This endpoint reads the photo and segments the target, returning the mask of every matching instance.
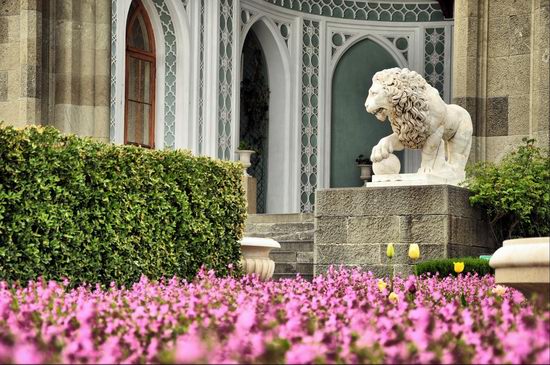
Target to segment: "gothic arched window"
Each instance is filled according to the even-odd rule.
[[[137,145],[149,148],[154,148],[155,112],[155,43],[151,24],[144,7],[140,0],[132,0],[126,30],[126,74],[124,143]]]

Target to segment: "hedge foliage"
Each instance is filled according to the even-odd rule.
[[[438,259],[424,261],[416,265],[416,271],[417,275],[425,274],[429,273],[433,275],[437,273],[442,277],[449,276],[449,275],[456,276],[457,274],[454,270],[454,262],[464,262],[464,271],[460,274],[473,273],[477,273],[482,276],[488,274],[494,274],[494,270],[489,265],[489,261],[482,259],[470,257],[466,257],[462,258]]]
[[[39,277],[58,280],[65,277],[75,284],[84,282],[108,284],[112,281],[127,285],[138,280],[142,274],[152,279],[176,276],[192,279],[202,264],[222,275],[228,274],[228,265],[233,264],[239,271],[240,247],[238,241],[242,236],[246,213],[241,181],[242,168],[239,164],[192,156],[187,151],[156,151],[130,146],[116,146],[61,133],[53,128],[30,127],[22,130],[0,125],[0,280],[16,280],[25,281]]]
[[[547,150],[536,146],[535,140],[523,138],[524,144],[505,156],[500,163],[482,162],[466,167],[467,176],[466,185],[471,192],[470,203],[485,210],[490,220],[491,228],[498,243],[506,239],[518,237],[548,236],[550,232],[550,172],[550,158]]]

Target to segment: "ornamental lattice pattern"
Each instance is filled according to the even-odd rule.
[[[199,24],[200,28],[199,35],[199,81],[198,104],[198,153],[203,155],[204,125],[204,88],[205,84],[204,77],[205,59],[204,61],[205,49],[204,39],[205,31],[205,0],[200,0],[200,15]]]
[[[233,95],[232,94],[232,69],[233,61],[232,57],[234,33],[233,32],[234,17],[233,6],[233,0],[220,0],[220,7],[219,30],[220,37],[219,44],[219,64],[218,71],[219,79],[218,102],[218,149],[217,154],[219,158],[228,160],[232,158],[231,127],[231,108]]]
[[[303,212],[313,212],[314,206],[315,191],[317,186],[317,156],[318,146],[317,142],[318,130],[318,122],[319,110],[318,106],[319,86],[319,53],[320,35],[319,22],[308,20],[304,20],[303,25],[302,68],[302,112],[301,135],[301,158],[300,181],[300,210]]]
[[[165,47],[165,75],[164,106],[164,148],[173,149],[175,144],[175,134],[176,86],[176,39],[174,29],[169,10],[163,0],[152,0],[155,6],[160,18],[164,35]]]
[[[116,50],[116,46],[117,38],[116,34],[117,20],[117,0],[112,0],[111,27],[111,53],[110,76],[111,74],[110,83],[110,122],[109,126],[110,140],[111,144],[115,142],[115,122],[116,124],[115,116],[116,94]]]
[[[356,20],[388,21],[399,22],[410,22],[439,21],[444,20],[443,14],[437,2],[427,3],[407,3],[381,2],[346,0],[263,0],[269,3],[274,4],[289,9],[316,15]]]
[[[425,58],[424,69],[424,76],[428,83],[438,90],[442,98],[444,97],[445,55],[445,28],[425,28],[425,50],[424,54]]]

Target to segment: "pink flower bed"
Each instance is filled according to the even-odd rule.
[[[334,270],[310,283],[301,279],[262,283],[248,276],[242,279],[216,278],[210,273],[201,273],[193,283],[173,279],[163,283],[149,282],[144,278],[130,289],[111,288],[107,290],[87,287],[68,289],[65,284],[54,282],[31,282],[25,289],[0,283],[0,363],[37,363],[44,362],[89,363],[185,362],[238,363],[266,362],[309,363],[315,362],[336,363],[549,363],[550,311],[534,308],[515,290],[495,290],[493,277],[463,276],[456,278],[395,279],[396,301],[388,300],[388,291],[369,272]]]

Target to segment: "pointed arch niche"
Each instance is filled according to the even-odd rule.
[[[323,187],[354,187],[363,186],[355,160],[361,154],[369,158],[373,146],[382,138],[392,133],[389,122],[381,123],[372,115],[365,111],[364,104],[375,73],[387,68],[396,67],[418,69],[414,49],[410,49],[408,62],[383,31],[378,34],[354,34],[345,44],[333,54],[329,53],[326,58],[329,69],[327,77],[327,102],[325,106],[326,119],[320,134],[323,140],[321,166]],[[420,162],[418,151],[407,150],[395,153],[401,161],[401,172],[416,172]],[[398,34],[397,36],[408,36],[411,43],[415,42],[413,33]]]
[[[155,106],[152,113],[154,118],[154,149],[171,148],[185,148],[195,151],[196,147],[192,138],[195,132],[195,124],[190,122],[193,111],[190,101],[192,94],[192,59],[189,55],[193,54],[189,21],[184,3],[180,0],[113,0],[113,7],[111,53],[111,104],[110,141],[117,144],[127,143],[125,129],[127,82],[128,71],[127,56],[127,30],[139,3],[140,13],[147,15],[149,26],[147,33],[154,41],[154,50],[151,54],[155,60],[154,99]],[[135,50],[139,51],[139,47],[129,47]]]
[[[239,54],[239,59],[242,59],[243,46],[248,33],[252,31],[260,44],[266,61],[268,85],[270,93],[269,98],[267,137],[267,170],[264,174],[267,181],[265,213],[287,213],[296,211],[297,203],[296,189],[298,177],[296,173],[299,153],[298,143],[293,137],[297,135],[296,118],[292,116],[292,104],[294,90],[291,86],[294,80],[291,71],[290,56],[286,42],[280,35],[279,29],[275,23],[265,17],[261,17],[246,25],[241,34],[241,40]],[[240,125],[240,120],[236,120],[237,125],[234,129],[237,134],[235,140],[239,141]]]

